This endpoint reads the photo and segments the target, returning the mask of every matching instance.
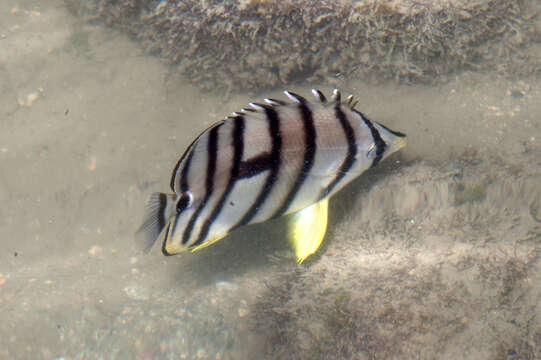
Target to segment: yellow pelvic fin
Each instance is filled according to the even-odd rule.
[[[294,249],[298,263],[302,263],[306,258],[317,251],[324,237],[326,231],[328,214],[328,205],[329,199],[326,198],[294,214],[290,222],[289,239]]]
[[[225,234],[221,234],[212,236],[207,238],[204,242],[190,249],[193,252],[197,251],[211,245],[227,236],[228,235],[226,232]]]

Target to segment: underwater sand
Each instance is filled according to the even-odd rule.
[[[417,87],[388,84],[376,85],[337,79],[339,88],[360,98],[358,108],[373,119],[409,135],[409,146],[331,200],[329,230],[322,250],[300,267],[289,255],[283,220],[241,229],[223,241],[198,253],[164,258],[157,247],[143,257],[134,246],[133,235],[141,220],[144,202],[151,192],[168,190],[170,171],[185,148],[204,127],[262,96],[281,96],[278,90],[263,93],[235,93],[227,97],[204,93],[184,82],[159,59],[146,55],[129,37],[101,25],[81,24],[64,9],[61,1],[40,2],[7,0],[0,3],[0,237],[0,357],[7,359],[355,359],[396,358],[533,359],[541,357],[541,79],[508,80],[489,74],[464,73],[443,87]],[[310,90],[296,84],[289,89],[308,96]]]

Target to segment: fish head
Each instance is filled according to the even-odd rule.
[[[162,252],[166,255],[173,255],[185,251],[188,247],[187,243],[189,239],[185,239],[186,228],[189,227],[190,220],[200,200],[194,200],[192,193],[189,190],[176,196],[176,201],[167,222],[162,248]]]
[[[163,239],[162,252],[167,255],[173,255],[185,250],[187,246],[184,240],[184,233],[183,229],[187,226],[191,217],[201,200],[195,199],[190,191],[186,191],[180,194],[172,194],[156,193],[152,194],[147,202],[143,223],[135,234],[138,245],[144,252],[149,252],[155,242],[159,239]]]

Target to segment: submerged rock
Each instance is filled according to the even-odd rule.
[[[334,200],[348,202],[348,218],[334,228],[328,238],[328,250],[301,271],[287,273],[269,285],[267,292],[262,294],[254,318],[259,325],[265,324],[271,344],[270,359],[285,353],[291,359],[462,358],[507,358],[511,354],[522,359],[535,359],[541,357],[541,323],[536,314],[540,313],[539,290],[541,228],[537,215],[541,194],[540,147],[522,155],[518,153],[505,161],[498,157],[480,156],[474,161],[464,158],[445,166],[416,163],[374,183],[369,193],[352,200],[344,198]],[[471,194],[457,205],[456,184],[473,184],[465,187]]]
[[[293,82],[334,82],[352,78],[389,78],[407,82],[445,82],[451,74],[463,70],[481,70],[496,69],[505,75],[525,75],[541,71],[541,63],[532,46],[538,40],[539,25],[531,15],[539,10],[539,3],[532,1],[500,0],[464,1],[363,0],[359,1],[321,1],[299,0],[273,1],[250,0],[234,1],[200,1],[66,0],[69,8],[91,20],[99,19],[133,34],[149,52],[158,54],[173,63],[184,76],[205,89],[225,88],[225,89],[282,87]]]

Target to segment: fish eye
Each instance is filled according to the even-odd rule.
[[[192,201],[192,195],[190,191],[183,193],[179,198],[176,205],[176,209],[177,213],[181,212],[191,205]]]

